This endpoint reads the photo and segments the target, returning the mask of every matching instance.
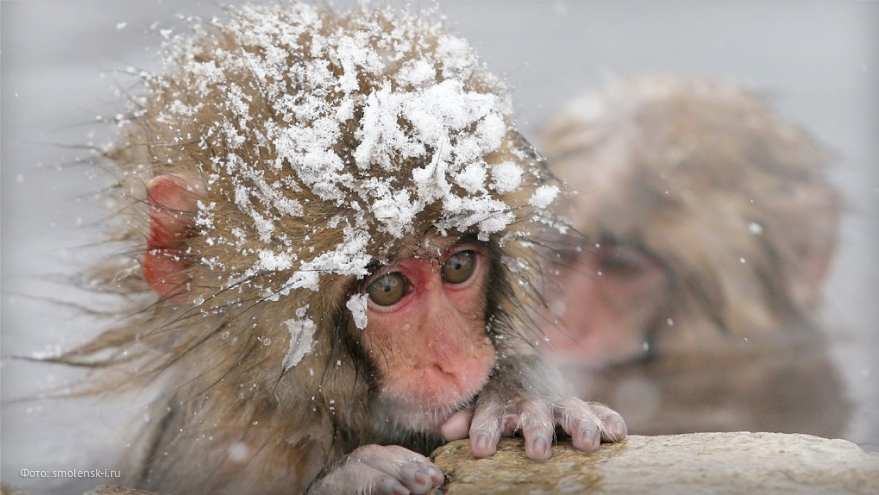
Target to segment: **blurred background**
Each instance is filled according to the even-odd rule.
[[[450,30],[468,39],[494,73],[503,76],[513,91],[516,118],[523,134],[534,143],[542,126],[570,100],[612,81],[647,72],[725,77],[758,91],[786,118],[804,127],[840,157],[830,176],[852,204],[842,223],[841,244],[826,288],[822,317],[831,338],[831,353],[842,371],[855,411],[844,437],[871,451],[879,451],[879,262],[879,18],[879,2],[845,1],[674,1],[445,0],[409,3],[416,9],[437,6]],[[41,493],[62,486],[60,481],[21,478],[19,470],[110,468],[114,450],[124,446],[135,428],[119,419],[138,417],[147,395],[120,404],[101,399],[77,401],[33,400],[79,376],[70,370],[5,357],[42,355],[67,348],[98,332],[103,324],[74,307],[76,303],[96,303],[95,296],[75,290],[66,280],[106,251],[94,246],[105,214],[94,196],[111,178],[95,167],[80,162],[90,154],[83,146],[108,144],[114,136],[112,126],[100,123],[100,116],[112,117],[124,109],[119,92],[137,88],[132,72],[160,69],[159,49],[165,32],[185,33],[183,17],[221,15],[222,5],[215,2],[137,0],[49,1],[0,1],[2,84],[2,220],[0,316],[2,327],[2,419],[0,425],[2,480]],[[99,480],[83,480],[77,487],[95,487]],[[329,2],[344,8],[352,2]]]

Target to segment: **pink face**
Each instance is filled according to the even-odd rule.
[[[424,431],[437,431],[448,416],[482,389],[495,363],[495,351],[486,329],[486,295],[489,267],[484,248],[477,243],[458,243],[446,247],[437,246],[438,255],[434,258],[412,256],[399,259],[373,274],[364,285],[364,292],[368,297],[367,314],[368,320],[362,339],[365,350],[380,371],[380,398],[394,403],[399,410],[396,416],[407,426]]]
[[[549,338],[548,353],[558,361],[593,366],[600,366],[633,358],[646,352],[646,329],[657,318],[664,299],[666,282],[664,270],[660,262],[639,247],[604,241],[596,245],[587,245],[579,251],[571,252],[556,270],[557,292],[549,300],[550,309],[558,321],[558,325],[550,325],[544,330]]]

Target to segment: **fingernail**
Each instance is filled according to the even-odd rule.
[[[490,440],[487,434],[479,434],[476,438],[475,445],[477,449],[482,450],[488,450],[490,447]]]
[[[546,439],[542,437],[536,437],[532,442],[532,453],[538,457],[542,458],[547,455],[548,445]]]
[[[417,469],[413,474],[413,478],[416,483],[420,485],[425,485],[430,481],[430,477],[427,472],[423,469]]]
[[[626,436],[627,430],[626,426],[622,423],[617,421],[618,422],[614,422],[613,426],[611,427],[611,431],[613,435],[615,440],[622,440]]]
[[[441,470],[434,466],[430,465],[429,466],[425,466],[425,470],[432,480],[439,482],[444,480],[445,477]]]
[[[597,431],[593,428],[588,427],[581,430],[581,438],[584,445],[591,446],[597,444]]]

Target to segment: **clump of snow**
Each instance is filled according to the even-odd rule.
[[[305,317],[308,306],[298,309],[296,313],[298,319],[290,319],[284,322],[291,335],[289,349],[282,363],[285,371],[299,364],[304,357],[310,353],[314,345],[314,335],[316,327],[313,321]]]
[[[251,450],[248,445],[242,442],[238,442],[230,446],[227,451],[228,457],[232,462],[239,463],[245,462],[246,460],[250,459]]]
[[[350,297],[346,304],[347,309],[351,312],[355,326],[359,329],[365,329],[367,324],[367,312],[366,314],[368,296],[365,294],[355,294]]]
[[[529,200],[529,204],[530,204],[539,208],[545,208],[550,205],[560,191],[558,187],[546,185],[537,188]]]
[[[520,186],[522,177],[524,172],[520,166],[511,162],[503,162],[492,167],[493,188],[499,193],[507,193],[515,190]]]
[[[471,194],[484,190],[484,186],[486,177],[486,168],[484,164],[480,163],[473,163],[469,165],[456,176],[455,180],[464,190]]]

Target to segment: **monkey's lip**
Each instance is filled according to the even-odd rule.
[[[412,409],[401,415],[398,419],[401,425],[411,430],[437,434],[441,433],[442,427],[451,416],[462,408],[454,408],[428,409],[420,408],[418,409]]]
[[[449,405],[428,405],[420,404],[411,397],[394,397],[386,396],[381,399],[385,409],[391,412],[397,425],[415,431],[440,434],[442,427],[450,417],[456,413],[469,407],[472,403],[472,398],[459,400]]]

